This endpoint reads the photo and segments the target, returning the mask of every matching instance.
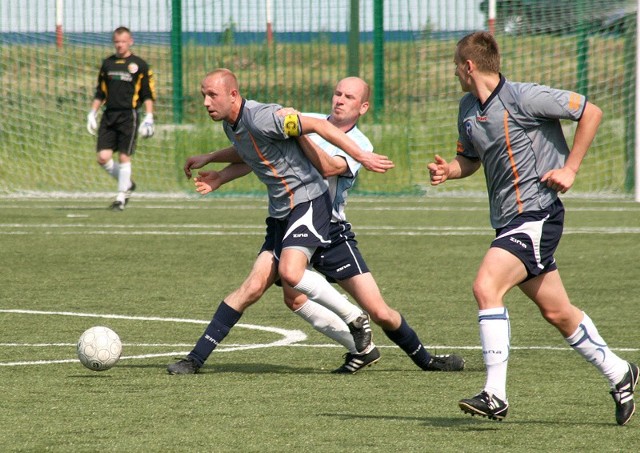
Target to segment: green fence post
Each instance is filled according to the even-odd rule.
[[[360,33],[359,16],[359,0],[351,0],[350,5],[350,28],[349,33],[348,56],[348,76],[359,76],[359,37]]]
[[[625,64],[625,79],[623,95],[624,103],[625,131],[625,170],[624,191],[628,193],[633,193],[635,188],[635,144],[636,140],[635,131],[635,122],[637,119],[635,113],[637,100],[635,94],[635,88],[638,81],[636,78],[636,68],[634,63],[636,60],[636,38],[637,28],[636,17],[625,19],[624,53],[627,64]]]
[[[373,114],[375,122],[379,122],[382,116],[384,109],[384,34],[383,9],[384,0],[375,0],[374,3],[374,56],[374,71]]]
[[[175,124],[181,124],[183,119],[183,82],[182,59],[182,29],[181,12],[182,0],[172,0],[172,18],[171,41],[172,70],[173,82],[173,115]]]
[[[576,51],[577,57],[577,85],[576,90],[577,92],[586,96],[588,95],[588,49],[589,49],[587,37],[588,31],[586,19],[586,15],[585,0],[580,0],[578,3],[578,13],[579,21],[577,39],[577,47]]]

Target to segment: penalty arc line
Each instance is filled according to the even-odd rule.
[[[26,314],[81,317],[94,318],[149,321],[174,322],[200,324],[209,324],[209,321],[180,318],[146,317],[142,316],[132,316],[112,314],[104,314],[48,311],[12,309],[0,309],[0,313]],[[259,330],[283,335],[282,339],[269,343],[257,344],[237,345],[221,348],[219,352],[226,352],[292,345],[307,339],[307,335],[299,330],[289,330],[280,328],[238,323],[236,326],[252,330]],[[7,366],[30,365],[61,363],[74,363],[78,361],[77,359],[61,359],[59,360],[48,360],[9,362],[0,363],[0,366]],[[127,356],[121,357],[121,360],[157,357],[162,357],[188,354],[184,351],[175,352]]]

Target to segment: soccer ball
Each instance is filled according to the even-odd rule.
[[[107,327],[101,326],[94,326],[85,331],[80,337],[77,344],[77,352],[79,360],[85,367],[95,371],[102,371],[107,370],[114,366],[119,360],[122,350],[122,344],[120,338],[114,331]]]

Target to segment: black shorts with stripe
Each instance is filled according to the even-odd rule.
[[[267,226],[265,239],[260,251],[272,251],[278,260],[283,248],[292,247],[319,248],[328,246],[330,242],[329,238],[331,214],[331,204],[328,191],[314,200],[296,205],[287,217],[280,219],[269,217],[265,221]]]
[[[108,149],[128,155],[134,155],[137,137],[138,115],[137,111],[133,109],[121,110],[115,110],[111,109],[104,111],[100,123],[96,149],[98,152],[102,150]]]
[[[557,269],[554,254],[562,236],[564,220],[564,207],[559,198],[544,210],[526,212],[517,216],[505,226],[496,230],[496,236],[490,247],[497,247],[508,251],[520,259],[527,269],[528,276],[525,281],[547,272]]]
[[[357,246],[357,242],[355,238],[355,234],[351,229],[351,224],[347,222],[331,223],[331,244],[329,247],[318,249],[312,258],[311,262],[314,268],[326,277],[328,281],[333,282],[345,280],[354,276],[370,272]]]

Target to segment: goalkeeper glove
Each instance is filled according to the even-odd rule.
[[[92,110],[88,113],[87,118],[87,128],[88,132],[92,135],[96,135],[96,132],[98,128],[97,119],[97,112],[96,110]]]
[[[146,113],[144,117],[143,121],[139,128],[140,135],[144,138],[151,138],[154,134],[154,121],[152,113]]]

